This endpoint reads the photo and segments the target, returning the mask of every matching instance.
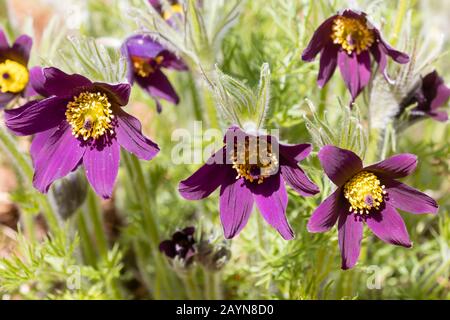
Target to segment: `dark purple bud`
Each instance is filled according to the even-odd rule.
[[[195,238],[194,240],[195,227],[188,227],[184,229],[176,232],[175,232],[170,240],[166,240],[160,243],[159,249],[168,257],[172,259],[177,257],[185,262],[186,266],[192,263],[196,251],[195,248]]]
[[[57,212],[61,218],[66,219],[72,216],[81,205],[82,205],[86,198],[87,192],[87,182],[81,172],[76,171],[69,174],[65,177],[61,179],[56,181],[52,189],[54,198],[56,204]]]

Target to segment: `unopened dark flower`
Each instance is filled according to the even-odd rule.
[[[312,61],[321,52],[320,67],[318,77],[318,83],[319,87],[323,87],[329,80],[338,66],[345,83],[351,95],[353,102],[359,94],[369,82],[371,77],[371,54],[377,63],[380,71],[389,80],[386,70],[387,60],[388,55],[395,61],[402,64],[409,62],[409,56],[394,49],[385,42],[382,38],[379,30],[370,23],[365,13],[347,9],[324,21],[315,32],[310,42],[302,55],[303,61]]]
[[[30,96],[34,94],[34,92],[29,84],[29,71],[27,66],[32,45],[32,39],[26,35],[19,36],[11,47],[9,44],[3,30],[0,29],[0,108],[4,108],[11,101],[18,96]]]
[[[196,251],[194,246],[196,242],[194,238],[195,227],[188,227],[184,229],[176,232],[175,232],[170,240],[166,240],[160,243],[159,247],[160,251],[164,253],[168,257],[173,259],[177,257],[186,262],[186,264],[190,264],[193,260]]]
[[[231,251],[228,243],[213,243],[209,240],[205,239],[201,239],[197,245],[197,250],[196,261],[208,270],[213,271],[219,271],[227,264],[231,257]]]
[[[30,80],[35,91],[45,98],[31,101],[19,108],[5,111],[6,126],[17,135],[35,135],[31,147],[31,154],[35,171],[33,185],[40,191],[45,193],[54,181],[63,177],[81,165],[85,168],[87,179],[97,194],[105,198],[111,197],[118,172],[121,146],[141,159],[150,160],[159,152],[158,146],[142,134],[140,121],[125,112],[122,107],[127,105],[130,93],[130,85],[126,83],[113,84],[93,82],[83,76],[76,74],[69,75],[56,68],[36,69],[30,73]]]
[[[85,178],[79,170],[70,173],[66,176],[54,182],[53,193],[53,197],[56,207],[56,211],[59,215],[59,216],[65,220],[71,217],[77,210],[85,201],[87,194],[87,190],[88,186]]]
[[[353,152],[333,146],[325,146],[320,151],[318,155],[325,172],[337,188],[314,212],[308,223],[307,227],[310,232],[324,232],[330,230],[337,222],[339,243],[342,259],[342,269],[352,268],[358,260],[363,232],[364,222],[377,237],[388,243],[408,247],[412,246],[404,221],[396,209],[417,214],[426,213],[436,213],[438,208],[437,203],[427,195],[396,180],[409,175],[415,170],[417,163],[417,156],[410,154],[399,154],[378,163],[364,167],[361,159]]]
[[[158,112],[162,111],[159,99],[163,99],[175,104],[179,104],[179,98],[177,94],[168,79],[162,71],[163,68],[181,71],[188,70],[183,61],[174,54],[165,48],[159,43],[147,35],[134,35],[126,40],[121,50],[127,59],[128,65],[128,79],[131,84],[135,82],[151,96],[156,101]]]
[[[298,193],[304,196],[311,196],[319,192],[318,188],[306,175],[297,163],[307,157],[312,149],[310,144],[287,145],[279,144],[276,138],[272,136],[247,134],[237,127],[231,127],[227,132],[224,139],[225,146],[211,157],[203,166],[187,179],[181,182],[179,186],[179,192],[187,200],[198,200],[207,197],[215,190],[220,187],[220,216],[226,238],[232,238],[244,228],[248,221],[255,202],[265,220],[280,233],[285,240],[293,239],[294,234],[286,218],[286,210],[288,199],[285,183],[289,185]]]
[[[450,96],[450,88],[447,87],[442,77],[441,78],[435,70],[425,76],[421,80],[410,93],[406,99],[401,103],[399,116],[404,112],[407,107],[417,103],[417,106],[412,109],[410,114],[412,119],[416,119],[423,118],[427,116],[439,121],[448,121],[448,113],[439,109],[445,105]]]

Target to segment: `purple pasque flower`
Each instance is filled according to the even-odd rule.
[[[177,257],[186,262],[186,264],[190,264],[193,260],[196,251],[195,246],[196,241],[194,240],[195,227],[191,226],[178,231],[173,234],[171,239],[169,240],[162,241],[159,246],[159,250],[165,254],[168,257],[172,259]]]
[[[164,10],[163,3],[161,0],[148,0],[151,6],[153,6],[155,9],[163,18],[165,20],[171,25],[173,26],[174,24],[172,21],[175,14],[179,17],[183,17],[183,8],[181,4],[180,4],[178,0],[168,0],[167,3],[170,4],[170,10]]]
[[[322,88],[329,80],[338,66],[345,83],[351,95],[353,102],[359,94],[369,82],[372,74],[370,53],[377,63],[381,73],[389,80],[386,70],[387,60],[388,55],[395,61],[402,64],[407,63],[409,59],[408,55],[394,49],[385,42],[382,38],[379,30],[370,23],[365,13],[347,9],[325,20],[318,28],[315,32],[307,47],[302,54],[302,60],[310,62],[321,52],[318,80],[318,85]]]
[[[444,106],[450,97],[450,88],[447,87],[442,77],[441,78],[435,70],[422,78],[418,85],[413,89],[405,100],[400,104],[400,111],[397,117],[398,117],[404,112],[407,107],[417,103],[417,106],[411,110],[411,115],[412,119],[419,119],[428,116],[438,121],[442,121],[443,122],[448,120],[448,113],[439,109]]]
[[[11,101],[18,96],[29,96],[34,95],[34,92],[29,84],[29,71],[27,67],[33,40],[27,35],[22,35],[17,38],[14,43],[10,46],[4,32],[0,28],[0,109],[5,107]]]
[[[237,127],[230,127],[224,138],[225,146],[213,155],[204,165],[188,178],[179,184],[179,192],[187,200],[198,200],[207,197],[215,190],[220,187],[220,216],[226,239],[234,238],[245,226],[251,214],[254,202],[265,220],[280,233],[285,240],[294,239],[294,234],[286,218],[286,210],[288,199],[285,183],[292,187],[296,192],[304,196],[311,196],[319,192],[318,188],[307,176],[297,163],[307,157],[312,149],[310,144],[287,145],[278,143],[276,137],[264,135],[253,135],[246,133]]]
[[[35,171],[33,182],[34,187],[45,194],[54,181],[63,177],[80,166],[84,166],[88,181],[98,195],[104,198],[111,197],[118,172],[121,146],[141,159],[150,160],[159,152],[158,146],[142,134],[140,121],[125,112],[122,107],[127,105],[130,93],[130,85],[126,83],[113,84],[93,82],[83,76],[76,74],[69,75],[56,68],[51,67],[42,69],[35,69],[30,74],[32,86],[44,99],[31,101],[19,108],[5,111],[6,126],[17,135],[35,135],[31,147],[31,154]]]
[[[363,223],[367,225],[377,237],[388,243],[408,247],[412,247],[404,221],[396,209],[416,214],[437,212],[438,205],[431,197],[396,180],[408,176],[415,170],[417,163],[417,157],[412,154],[399,154],[372,165],[364,167],[361,159],[351,151],[329,145],[322,148],[318,154],[319,159],[325,172],[337,188],[313,213],[307,226],[309,232],[324,232],[329,230],[338,222],[338,237],[342,260],[342,269],[352,268],[358,260],[363,232]]]
[[[159,99],[163,99],[175,104],[179,104],[179,98],[167,77],[162,73],[162,68],[171,69],[181,71],[187,70],[185,63],[173,53],[168,50],[148,35],[134,35],[127,39],[122,47],[122,51],[128,62],[128,79],[131,84],[135,82],[151,96],[156,102],[158,112],[162,111]]]

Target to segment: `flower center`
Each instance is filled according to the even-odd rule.
[[[263,142],[258,139],[251,145],[247,138],[245,142],[245,147],[234,146],[234,151],[232,157],[233,168],[237,171],[237,180],[241,177],[251,182],[257,181],[259,184],[263,183],[264,179],[276,173],[278,169],[278,160],[277,155],[272,152],[272,145],[268,142]]]
[[[179,14],[183,14],[183,9],[181,5],[177,3],[172,5],[171,6],[171,10],[166,10],[163,14],[163,19],[165,20],[169,20],[173,15],[178,13]]]
[[[110,104],[107,97],[104,93],[100,93],[82,92],[67,104],[67,109],[65,114],[68,122],[72,127],[72,133],[76,138],[81,137],[86,141],[90,138],[96,139],[102,136],[109,131],[110,135],[114,133],[111,122],[114,117]]]
[[[368,214],[371,209],[374,208],[378,209],[383,201],[383,197],[386,193],[384,185],[381,185],[380,181],[375,174],[365,171],[361,171],[350,179],[344,186],[344,195],[351,205],[349,211],[358,214]]]
[[[158,56],[153,59],[147,59],[135,56],[134,55],[131,59],[133,63],[133,67],[136,74],[142,77],[147,77],[151,74],[155,72],[158,67],[160,66],[164,59],[164,57],[162,56]]]
[[[29,80],[29,74],[27,68],[21,64],[17,62],[11,60],[7,60],[0,64],[0,91],[4,93],[9,92],[14,93],[18,93],[24,90]]]
[[[343,17],[338,17],[333,21],[333,25],[332,29],[333,31],[331,36],[335,44],[339,44],[345,50],[350,54],[354,51],[358,54],[366,50],[374,43],[375,39],[374,35],[373,30],[369,29],[367,25],[367,21],[364,19],[351,18]]]

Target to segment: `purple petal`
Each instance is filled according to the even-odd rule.
[[[380,46],[382,46],[386,54],[390,56],[393,60],[397,62],[397,63],[404,64],[408,63],[410,60],[409,56],[405,53],[398,51],[393,48],[383,40],[378,30],[374,29],[376,34],[379,41]]]
[[[296,164],[291,163],[281,164],[281,173],[283,177],[287,184],[295,190],[298,194],[305,196],[311,196],[316,194],[320,191],[318,187],[310,180],[302,169]]]
[[[228,165],[224,164],[223,157],[226,151],[222,148],[208,159],[207,163],[198,169],[195,173],[185,180],[180,182],[178,190],[182,197],[188,200],[199,200],[207,197],[225,181],[229,175],[237,176],[237,172]],[[215,163],[217,159],[218,163]]]
[[[312,149],[312,148],[311,144],[297,144],[293,145],[279,144],[279,151],[281,155],[285,158],[294,162],[299,162],[306,158],[310,153]]]
[[[324,170],[327,175],[337,186],[341,186],[347,182],[350,178],[363,169],[363,165],[361,160],[356,154],[349,150],[342,149],[331,145],[326,146],[322,147],[318,154],[319,159]]]
[[[134,73],[133,62],[131,59],[131,57],[127,47],[126,42],[120,47],[121,54],[125,59],[127,62],[127,79],[128,83],[133,84],[135,80]]]
[[[364,51],[359,54],[353,53],[349,55],[346,51],[341,50],[338,54],[338,58],[337,61],[343,78],[345,83],[351,94],[352,95],[352,103],[368,83],[370,79],[371,74],[370,61],[370,56],[368,51]]]
[[[245,184],[243,178],[237,180],[231,175],[226,183],[222,184],[220,192],[220,216],[224,232],[225,238],[230,239],[237,235],[245,227],[251,214],[254,200],[251,192]]]
[[[117,116],[117,124],[115,130],[117,136],[117,140],[120,145],[125,149],[139,158],[145,160],[150,160],[158,154],[159,150],[158,145],[153,142],[142,134],[142,129],[140,121],[134,117],[123,111],[121,111],[116,114]]]
[[[152,73],[152,74],[145,78],[140,77],[136,77],[136,80],[141,87],[149,93],[152,97],[164,99],[175,104],[179,104],[179,98],[177,94],[168,79],[159,69]]]
[[[276,174],[266,179],[261,184],[253,183],[249,186],[253,192],[256,204],[265,220],[280,233],[285,240],[290,240],[294,238],[294,234],[286,218],[286,209],[288,201],[287,193],[284,184],[284,182],[280,174]]]
[[[0,92],[0,109],[2,109],[6,107],[17,95],[13,93],[5,92],[7,93]]]
[[[359,85],[359,81],[357,73],[358,63],[356,53],[349,54],[345,51],[341,50],[338,54],[338,63],[340,70],[342,76],[346,85],[350,92],[353,100],[354,100],[360,90]]]
[[[4,32],[0,27],[0,49],[4,48],[8,48],[9,46],[8,40],[5,33]]]
[[[18,54],[19,54],[22,59],[23,59],[23,63],[26,65],[28,62],[33,42],[32,38],[26,35],[22,35],[17,38],[12,47],[12,50]]]
[[[47,192],[51,184],[56,180],[65,176],[76,168],[84,154],[85,150],[77,139],[73,137],[70,126],[66,123],[59,128],[43,143],[41,139],[46,136],[38,136],[39,142],[42,146],[40,151],[36,151],[36,141],[33,150],[33,156],[35,172],[33,183],[34,187],[43,193]]]
[[[346,213],[340,215],[338,223],[338,237],[341,254],[342,261],[341,268],[345,270],[353,267],[356,263],[359,257],[360,253],[361,243],[363,232],[363,223],[361,219],[358,215]]]
[[[359,81],[359,85],[361,89],[361,90],[367,86],[370,80],[371,76],[371,64],[370,55],[369,51],[366,50],[357,55],[358,67],[357,71],[358,73]]]
[[[350,18],[359,19],[365,19],[365,22],[369,22],[367,20],[367,14],[363,12],[358,10],[348,9],[344,9],[341,14],[342,16]]]
[[[45,85],[45,81],[46,81],[44,73],[44,69],[38,66],[34,67],[29,70],[29,81],[35,92],[36,92],[40,95],[46,97],[51,96],[51,94],[46,90]]]
[[[388,82],[392,83],[392,81],[387,73],[387,59],[386,54],[383,47],[379,44],[374,44],[370,49],[374,57],[374,58],[378,65],[378,68],[380,72],[385,78]]]
[[[69,75],[62,71],[58,69],[53,67],[45,68],[44,67],[43,71],[45,79],[44,87],[49,95],[65,96],[72,96],[75,89],[81,87],[88,87],[92,86],[92,82],[88,79],[83,76],[76,74]],[[36,92],[38,90],[35,88]]]
[[[231,149],[237,144],[242,143],[244,143],[245,139],[248,139],[248,137],[254,138],[256,136],[248,134],[241,129],[240,127],[233,125],[227,129],[226,133],[224,136],[223,142],[225,143],[229,142]],[[297,145],[288,146],[284,145],[284,146],[289,147],[294,147]],[[279,145],[280,150],[279,150],[281,154],[281,150],[282,146],[280,145]]]
[[[160,54],[163,58],[163,60],[161,64],[162,67],[179,71],[185,71],[189,69],[182,59],[177,57],[174,53],[170,52],[167,49]]]
[[[148,1],[152,6],[156,7],[160,6],[160,0],[148,0]]]
[[[375,173],[379,173],[387,175],[391,178],[395,179],[404,177],[408,176],[413,173],[416,168],[418,160],[416,155],[405,153],[396,155],[377,163],[364,168]]]
[[[441,77],[438,77],[440,80],[437,85],[436,93],[434,99],[432,100],[430,108],[433,110],[438,108],[442,106],[447,102],[450,97],[450,88],[446,86]]]
[[[101,83],[94,83],[94,87],[99,89],[103,92],[108,94],[108,97],[114,101],[117,105],[122,106],[126,106],[128,103],[131,90],[131,88],[130,84],[126,83],[113,84]]]
[[[407,185],[392,179],[385,177],[383,177],[381,181],[385,186],[385,190],[389,199],[386,201],[394,207],[402,210],[406,212],[419,214],[424,213],[431,213],[435,214],[438,210],[438,205],[434,199],[423,193]]]
[[[165,255],[171,258],[174,258],[176,255],[176,251],[174,242],[170,240],[166,240],[162,242],[161,242],[159,246],[159,249],[160,251],[165,253]]]
[[[67,101],[67,97],[52,97],[38,101],[32,101],[19,108],[15,109],[5,110],[5,114],[6,126],[17,135],[29,135],[44,131],[57,126],[65,119],[65,113]]]
[[[38,95],[39,95],[34,89],[31,84],[29,81],[22,93],[23,96],[27,98],[34,97]]]
[[[384,208],[380,211],[371,214],[366,220],[367,225],[377,237],[386,242],[395,245],[397,245],[409,248],[412,246],[405,224],[402,218],[398,212],[392,207],[387,203]]]
[[[182,232],[186,235],[193,235],[195,231],[195,227],[193,226],[189,226],[191,227],[187,227],[182,230]]]
[[[111,139],[111,141],[107,143],[101,143],[98,140],[95,145],[86,148],[86,152],[83,158],[83,162],[85,169],[87,179],[96,193],[98,195],[105,199],[111,198],[113,191],[119,168],[120,156],[120,146],[115,139]]]
[[[137,56],[143,58],[154,58],[158,56],[162,51],[166,50],[162,45],[148,35],[135,35],[128,38],[125,42],[125,47],[127,51],[130,56]]]
[[[323,22],[317,29],[314,33],[307,47],[302,54],[302,61],[310,61],[314,60],[315,56],[324,48],[327,43],[332,41],[331,38],[332,27],[334,19],[338,16],[334,15]]]
[[[308,231],[312,233],[325,232],[331,229],[335,225],[338,218],[341,212],[344,211],[343,213],[346,214],[345,210],[345,206],[341,202],[341,198],[342,190],[339,188],[327,198],[316,208],[308,222],[307,227]]]
[[[446,122],[449,118],[448,114],[444,111],[434,111],[427,113],[434,119],[441,122]]]
[[[33,139],[31,145],[30,152],[33,163],[35,163],[39,157],[38,156],[40,152],[45,146],[47,142],[56,131],[61,130],[57,127],[56,127],[36,134]]]
[[[321,54],[320,61],[320,66],[317,83],[320,88],[324,87],[334,73],[336,68],[337,62],[338,46],[331,42],[325,46],[325,47]]]

